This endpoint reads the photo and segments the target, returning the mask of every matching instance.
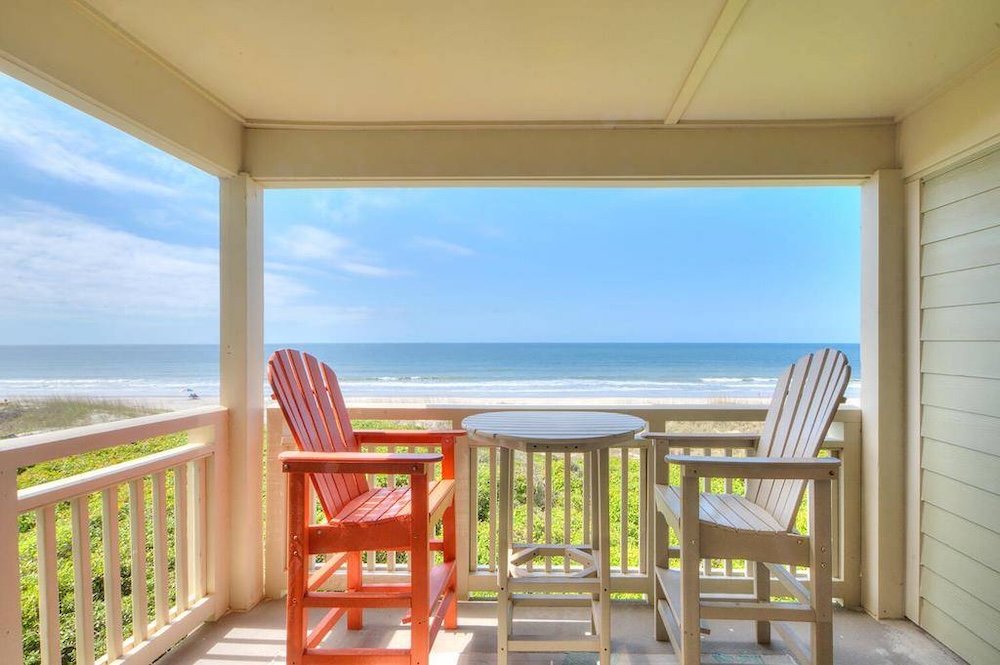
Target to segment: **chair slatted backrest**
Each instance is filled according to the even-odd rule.
[[[268,379],[299,449],[311,452],[357,452],[358,447],[335,372],[310,354],[290,349],[274,351],[268,362]],[[370,489],[364,474],[313,474],[312,478],[319,500],[328,519],[336,515],[345,504]]]
[[[832,349],[823,349],[798,359],[779,379],[765,421],[757,453],[761,457],[809,458],[817,456],[846,390],[851,371],[845,355]],[[786,479],[782,480],[747,480],[746,496],[769,512],[790,531],[794,524],[806,481]]]

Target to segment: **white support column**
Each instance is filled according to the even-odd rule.
[[[921,276],[920,200],[923,181],[918,179],[905,184],[906,272],[906,292],[907,416],[905,445],[906,457],[906,488],[905,495],[906,527],[906,573],[905,582],[906,616],[920,626],[920,597],[919,590],[921,525],[920,518],[921,494],[921,419],[922,415],[921,394],[922,379],[920,366],[922,349],[920,336],[921,314],[920,290]]]
[[[902,618],[903,614],[905,519],[905,483],[904,444],[906,401],[906,381],[904,201],[902,175],[900,170],[883,170],[875,173],[862,188],[861,306],[862,424],[863,543],[862,556],[862,604],[876,618]]]
[[[0,603],[0,651],[9,662],[21,662],[23,657],[22,636],[22,620],[20,608],[20,582],[18,536],[17,479],[16,468],[0,469],[0,532],[5,534],[0,544],[0,585],[6,590],[4,603]]]
[[[221,310],[221,404],[229,409],[229,488],[230,606],[235,610],[251,609],[263,596],[262,459],[264,406],[263,386],[263,191],[261,186],[245,174],[220,180]]]

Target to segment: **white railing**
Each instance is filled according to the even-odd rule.
[[[0,529],[0,587],[12,591],[0,603],[0,629],[5,662],[19,662],[15,655],[22,650],[22,620],[19,603],[19,522],[33,515],[37,555],[38,617],[38,653],[24,653],[25,658],[45,664],[62,662],[58,568],[68,554],[72,567],[74,655],[75,663],[151,663],[205,621],[217,618],[228,610],[227,580],[219,579],[229,557],[224,521],[227,474],[227,410],[221,407],[204,408],[5,440],[0,451]],[[187,443],[164,451],[17,491],[17,469],[176,433],[187,433]],[[95,619],[94,550],[98,553],[102,573],[103,605],[101,627]],[[57,550],[57,528],[65,518],[67,503],[71,536],[70,552]],[[95,654],[95,634],[104,636],[103,652]],[[99,506],[100,520],[91,518],[92,503]],[[130,615],[132,628],[125,634],[123,620]],[[128,577],[128,593],[123,593],[123,573]],[[121,552],[127,536],[127,552]]]
[[[657,461],[648,442],[637,440],[635,444],[612,451],[612,588],[615,593],[648,594],[652,588],[652,497],[651,482]],[[496,592],[496,449],[471,445],[464,437],[456,445],[459,593],[466,598],[470,592]],[[514,505],[525,522],[524,540],[541,539],[567,540],[588,532],[592,511],[584,485],[588,476],[582,456],[561,453],[537,454],[516,460],[518,473],[536,480],[524,484],[524,496]],[[839,411],[824,448],[842,460],[841,473],[834,490],[835,595],[850,607],[860,606],[860,539],[861,517],[860,439],[861,411],[848,405]],[[284,594],[285,526],[285,481],[277,463],[277,453],[293,445],[279,409],[273,405],[268,410],[265,593],[274,599]],[[662,431],[669,422],[713,422],[724,432],[726,422],[764,421],[765,408],[756,406],[706,406],[670,405],[634,407],[580,407],[580,410],[606,410],[635,415],[647,421],[650,431]],[[471,407],[422,405],[350,408],[352,418],[403,421],[439,421],[446,427],[459,427],[465,417],[486,411],[516,408],[542,409],[546,407]],[[708,587],[724,592],[743,593],[752,582],[740,565],[731,561],[708,561],[702,568]],[[705,455],[740,454],[746,444],[726,442],[696,449]],[[369,556],[368,569],[391,577],[397,563],[378,564]],[[536,565],[567,566],[571,562],[546,560]]]

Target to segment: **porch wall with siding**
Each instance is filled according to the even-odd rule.
[[[921,625],[970,662],[1000,662],[1000,149],[971,162],[927,179],[922,188],[920,240],[921,310],[921,500],[919,612]]]

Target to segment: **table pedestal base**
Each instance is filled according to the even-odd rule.
[[[597,546],[586,544],[511,544],[512,516],[510,504],[513,494],[512,452],[509,448],[500,450],[500,486],[508,499],[500,504],[499,550],[501,558],[498,568],[498,665],[507,665],[507,655],[512,652],[598,652],[600,665],[609,665],[611,655],[610,578],[608,505],[609,457],[607,447],[588,451],[591,495],[594,515],[590,530]],[[590,634],[574,639],[520,638],[514,634],[514,607],[519,606],[574,607],[589,608]],[[536,557],[567,557],[574,565],[569,571],[562,569],[544,570],[544,563],[532,570],[528,566]]]
[[[603,641],[596,628],[602,624],[601,615],[602,607],[608,607],[607,601],[602,605],[601,593],[602,587],[599,577],[599,552],[595,553],[590,545],[534,544],[514,544],[511,549],[508,565],[505,609],[498,608],[502,617],[499,623],[501,633],[506,626],[506,635],[501,637],[501,642],[506,642],[505,652],[581,652],[610,653],[610,639],[606,635]],[[517,606],[590,608],[590,634],[571,639],[519,638],[513,632],[514,610]],[[568,571],[531,571],[526,565],[536,557],[566,557],[579,566]],[[503,653],[500,662],[507,657]]]
[[[611,658],[609,484],[609,448],[628,444],[647,424],[635,416],[611,413],[578,411],[509,411],[473,415],[463,420],[462,425],[472,442],[499,447],[498,520],[497,538],[498,626],[497,665],[506,665],[509,651],[540,651],[555,652],[590,651],[599,653],[601,665],[610,665]],[[592,513],[589,524],[584,523],[582,539],[591,545],[549,544],[510,545],[513,539],[513,450],[530,455],[537,453],[585,454],[588,491]],[[579,640],[517,639],[513,634],[513,607],[519,604],[589,607],[591,635]],[[544,570],[536,572],[525,567],[532,559],[539,557],[565,556],[577,565],[569,571]],[[532,539],[530,529],[525,538]]]

